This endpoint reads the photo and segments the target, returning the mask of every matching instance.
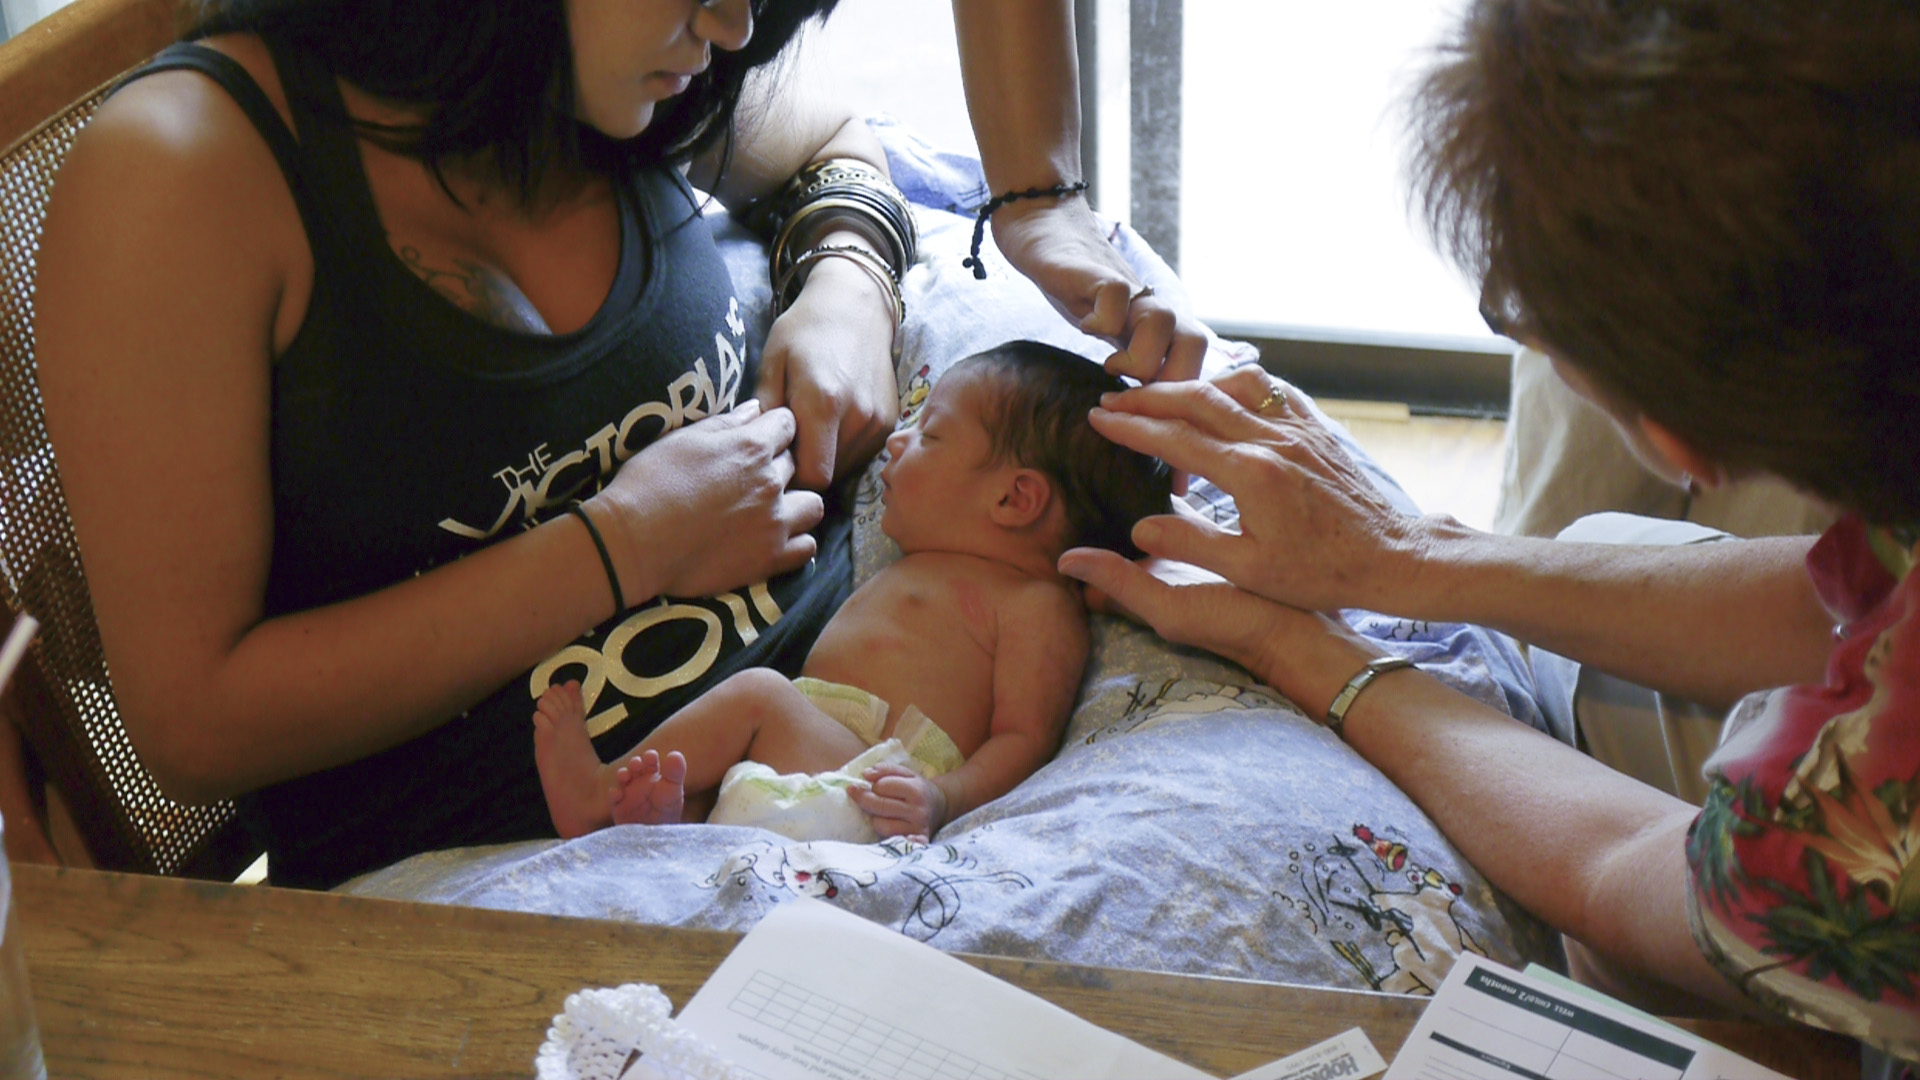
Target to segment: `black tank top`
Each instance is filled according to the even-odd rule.
[[[690,186],[669,166],[644,172],[620,191],[621,257],[604,307],[576,333],[538,336],[495,327],[452,305],[400,263],[384,234],[336,82],[311,56],[268,43],[286,89],[298,141],[245,70],[225,55],[193,44],[171,47],[133,77],[183,67],[212,77],[241,105],[273,149],[299,208],[316,269],[309,310],[295,340],[273,366],[271,438],[274,541],[265,605],[269,617],[341,601],[395,584],[564,512],[568,500],[590,496],[624,461],[666,431],[728,409],[751,395],[756,369],[730,279]],[[802,571],[738,592],[694,600],[661,600],[613,619],[430,733],[364,760],[269,787],[239,799],[242,817],[267,849],[274,883],[323,888],[425,849],[554,836],[534,767],[531,719],[534,702],[549,683],[579,678],[589,698],[589,722],[603,759],[630,747],[668,715],[724,676],[753,665],[797,673],[808,647],[851,587],[850,528],[834,514],[819,532],[820,556]]]

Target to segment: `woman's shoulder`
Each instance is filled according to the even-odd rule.
[[[83,165],[101,156],[127,167],[160,168],[157,179],[165,179],[182,169],[205,168],[231,169],[254,150],[267,149],[263,133],[234,94],[205,72],[184,68],[173,68],[132,76],[102,104],[76,142],[75,151]],[[284,123],[291,127],[284,92],[265,44],[252,35],[228,35],[196,43],[202,48],[230,60],[263,92]]]
[[[130,80],[104,102],[76,139],[56,179],[43,238],[42,271],[58,278],[91,264],[97,273],[82,272],[75,280],[83,289],[111,287],[117,271],[102,262],[175,266],[213,289],[227,286],[226,274],[250,289],[260,281],[292,282],[306,250],[298,210],[276,154],[240,104],[214,80],[192,70],[164,70]],[[255,77],[271,101],[284,108],[270,59],[257,39],[234,38],[211,45]]]

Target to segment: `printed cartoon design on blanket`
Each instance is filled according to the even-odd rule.
[[[877,531],[884,511],[883,495],[885,491],[877,470],[868,470],[857,482],[854,493],[853,516],[857,528]]]
[[[1290,852],[1289,871],[1299,879],[1300,895],[1275,891],[1276,900],[1306,916],[1310,927],[1374,989],[1388,992],[1432,995],[1462,952],[1487,954],[1456,916],[1455,907],[1464,890],[1436,869],[1415,864],[1406,843],[1358,823],[1352,829],[1353,844],[1337,836],[1324,853],[1305,843],[1305,852]]]
[[[951,844],[922,845],[897,836],[866,846],[829,840],[785,845],[760,840],[734,852],[714,875],[701,882],[704,888],[762,893],[764,897],[784,893],[836,901],[850,889],[868,890],[881,883],[883,875],[893,873],[916,886],[897,928],[905,935],[926,943],[959,919],[963,906],[963,887],[995,886],[1003,890],[1032,888],[1032,879],[1014,871],[980,871],[977,860]],[[992,831],[990,825],[975,833]]]
[[[1134,688],[1119,720],[1084,737],[1086,745],[1140,731],[1168,721],[1208,715],[1226,711],[1258,709],[1280,709],[1293,711],[1293,706],[1273,692],[1261,689],[1237,687],[1200,679],[1178,678],[1156,682],[1142,681]]]
[[[1430,622],[1370,613],[1353,621],[1352,626],[1359,632],[1380,641],[1411,642],[1425,642],[1433,640],[1435,633],[1434,625]]]
[[[901,392],[900,425],[905,425],[916,421],[919,409],[930,394],[933,383],[931,364],[923,364],[903,382]]]

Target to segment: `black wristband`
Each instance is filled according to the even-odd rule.
[[[610,552],[598,528],[586,512],[582,501],[574,500],[567,507],[568,512],[578,518],[586,528],[601,559],[610,587],[615,605],[614,615],[618,616],[627,610],[625,599]]]
[[[976,280],[984,280],[987,275],[981,252],[986,225],[991,215],[1001,207],[1016,201],[1040,198],[1065,198],[1089,190],[1090,183],[1082,181],[1064,182],[1045,188],[1036,187],[1023,190],[1010,190],[992,198],[977,209],[969,253],[961,265],[972,269]]]

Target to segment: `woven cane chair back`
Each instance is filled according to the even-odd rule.
[[[230,804],[187,806],[168,799],[138,759],[121,723],[38,391],[33,330],[33,298],[38,241],[55,173],[114,79],[175,39],[175,0],[82,0],[0,46],[0,592],[10,610],[31,612],[44,626],[19,675],[23,734],[51,783],[66,800],[97,865],[115,870],[232,878],[248,858]]]

